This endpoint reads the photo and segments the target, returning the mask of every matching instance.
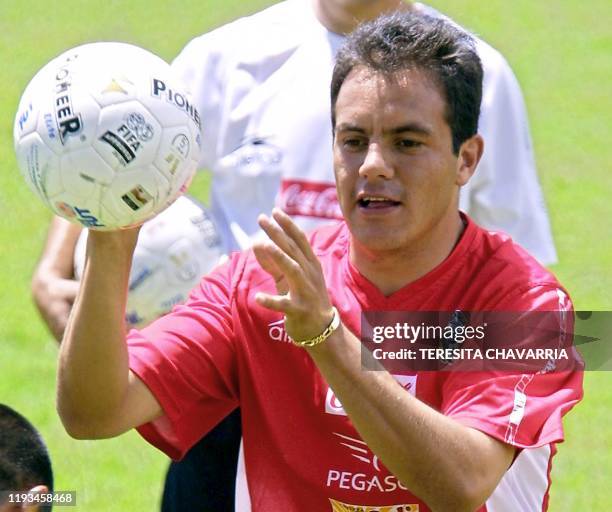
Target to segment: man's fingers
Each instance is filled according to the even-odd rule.
[[[295,242],[277,222],[265,215],[259,215],[258,222],[262,229],[267,235],[272,242],[291,258],[301,264],[301,263],[305,261],[305,256],[299,246]]]
[[[278,292],[283,294],[288,292],[289,286],[287,278],[292,277],[295,281],[295,276],[301,272],[298,264],[284,253],[276,246],[269,242],[255,244],[253,247],[254,254],[261,267],[272,276],[275,282]]]
[[[303,255],[309,260],[314,260],[318,261],[305,234],[293,221],[290,216],[280,209],[278,208],[273,208],[272,215],[274,219],[283,230],[287,236],[291,239]]]
[[[283,277],[282,271],[279,269],[269,251],[268,246],[264,243],[255,243],[253,246],[253,251],[256,258],[261,267],[274,278],[275,282]]]
[[[268,272],[276,279],[279,273],[284,277],[298,286],[303,283],[299,281],[306,279],[306,274],[302,266],[273,243],[266,243],[258,244],[258,250],[265,253],[265,264],[274,269],[273,272]]]
[[[282,312],[286,314],[290,312],[293,305],[291,300],[288,295],[272,295],[262,292],[258,292],[255,296],[255,301],[261,306],[274,311]]]

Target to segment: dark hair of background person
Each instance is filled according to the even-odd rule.
[[[0,491],[21,491],[26,492],[38,485],[45,485],[49,492],[53,492],[53,475],[51,461],[45,444],[40,435],[28,420],[6,405],[0,403]],[[51,510],[51,507],[41,507],[41,510]]]

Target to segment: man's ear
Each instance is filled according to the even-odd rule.
[[[48,487],[44,485],[37,485],[29,490],[28,493],[29,495],[44,494],[49,493]],[[34,502],[30,504],[24,504],[22,510],[29,512],[38,512],[42,504]]]
[[[476,167],[482,156],[484,149],[484,140],[478,133],[463,142],[459,150],[457,161],[456,176],[456,183],[459,187],[465,185],[469,180],[475,171]]]

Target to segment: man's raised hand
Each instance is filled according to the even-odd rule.
[[[277,296],[261,292],[256,295],[255,299],[262,307],[285,313],[285,327],[288,334],[292,339],[299,341],[317,336],[330,324],[333,313],[320,263],[313,251],[305,235],[293,222],[287,214],[275,208],[272,213],[272,219],[262,214],[257,221],[268,237],[269,241],[256,243],[253,248],[255,256],[262,268],[274,278],[277,290]]]

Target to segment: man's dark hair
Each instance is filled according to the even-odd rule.
[[[416,69],[425,71],[438,87],[446,103],[445,117],[452,133],[453,151],[456,155],[462,143],[477,132],[482,90],[482,67],[471,36],[447,21],[426,15],[407,12],[397,12],[360,25],[349,37],[338,53],[331,84],[332,125],[335,129],[335,108],[341,86],[353,68],[361,66],[386,75],[391,75],[401,70]]]
[[[53,489],[53,476],[50,458],[44,442],[37,431],[23,416],[4,404],[0,404],[0,490],[27,491],[38,485],[45,485],[51,493]],[[41,507],[42,510],[50,510],[50,507],[46,508]]]

